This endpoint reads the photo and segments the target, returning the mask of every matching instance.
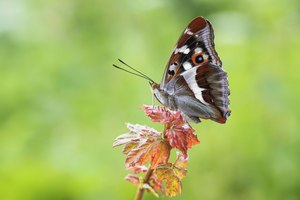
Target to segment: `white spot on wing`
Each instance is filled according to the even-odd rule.
[[[183,66],[185,70],[188,70],[192,68],[192,66],[190,62],[187,61],[183,63]]]
[[[194,85],[193,83],[192,88],[192,89],[195,94],[195,97],[202,103],[206,105],[210,105],[203,99],[202,92],[203,91],[206,89],[198,87],[197,83]],[[194,90],[193,88],[194,87]]]
[[[181,74],[183,76],[187,83],[189,87],[193,92],[196,98],[202,103],[206,105],[210,105],[203,99],[202,92],[203,91],[207,89],[199,87],[196,81],[196,71],[198,68],[196,67],[191,70],[186,71]]]
[[[193,35],[193,31],[192,33],[189,28],[186,28],[184,32],[184,33],[189,35]]]
[[[179,48],[175,48],[174,54],[177,54],[178,52],[182,53],[187,54],[191,51],[190,50],[187,45],[185,45]]]
[[[183,51],[184,54],[188,54],[190,51],[190,49],[188,48]]]
[[[206,60],[210,57],[206,54],[201,55],[203,56],[204,60]]]
[[[171,64],[169,70],[171,71],[175,71],[175,70],[177,67],[177,65],[173,64]]]
[[[202,52],[202,48],[198,47],[196,48],[195,48],[194,52],[197,53],[198,53]]]

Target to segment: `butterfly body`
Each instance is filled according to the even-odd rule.
[[[220,123],[225,123],[230,113],[228,96],[230,94],[228,86],[227,73],[222,70],[222,63],[214,47],[214,36],[212,27],[208,20],[207,20],[202,17],[196,17],[185,29],[178,41],[166,67],[161,84],[151,83],[152,89],[157,100],[171,110],[177,110],[181,111],[184,117],[188,120],[198,123],[200,122],[200,118],[213,120]]]

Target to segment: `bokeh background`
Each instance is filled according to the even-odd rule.
[[[154,0],[150,1],[114,0],[0,0],[0,200],[66,200],[133,199],[137,189],[122,178],[127,174],[120,148],[112,148],[112,143],[117,136],[126,132],[125,122],[147,124],[160,129],[160,125],[153,125],[138,107],[143,104],[151,104],[151,93],[147,82],[115,69],[111,65],[121,58],[147,74],[155,80],[159,81],[171,52],[180,34],[191,19],[197,16],[204,16],[212,22],[215,32],[216,48],[229,75],[232,114],[225,126],[207,120],[194,126],[202,143],[189,151],[190,159],[187,176],[183,181],[183,194],[173,199],[250,199],[300,199],[300,88],[300,0],[264,0],[260,1],[246,0],[192,0],[188,1],[174,0]],[[144,199],[155,199],[152,195],[146,194]]]

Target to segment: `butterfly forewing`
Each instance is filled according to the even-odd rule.
[[[213,30],[211,24],[207,20],[202,17],[197,17],[185,28],[178,41],[172,53],[168,63],[166,67],[161,85],[162,87],[173,78],[177,75],[193,67],[198,66],[198,63],[192,59],[192,55],[201,50],[206,58],[206,61],[209,61],[214,64],[221,67],[221,62],[218,55],[214,49],[214,43],[213,41],[214,37]]]

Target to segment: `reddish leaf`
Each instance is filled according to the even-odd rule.
[[[162,164],[168,163],[167,162],[169,158],[171,149],[172,149],[169,143],[165,141],[164,142],[160,142],[155,148],[152,153],[153,159],[151,164],[151,168],[153,169],[157,167],[157,165]]]
[[[199,141],[196,135],[193,134],[194,130],[188,125],[184,125],[186,126],[174,126],[169,129],[166,130],[166,137],[168,140],[171,146],[180,150],[185,155],[183,156],[187,156],[187,149],[193,147],[191,146],[199,143]]]
[[[165,108],[156,106],[152,106],[144,105],[140,107],[142,108],[140,109],[144,110],[145,114],[154,122],[160,122],[165,118],[164,114],[165,112]]]
[[[187,170],[186,170],[188,162],[188,157],[183,156],[179,154],[177,154],[177,157],[176,162],[175,160],[173,167],[174,165],[174,170],[177,176],[181,179],[185,177],[186,175]]]
[[[186,172],[187,162],[187,158],[184,158],[181,154],[177,159],[174,164],[170,163],[168,163],[164,165],[160,165],[156,168],[155,173],[156,176],[158,181],[165,181],[166,183],[166,195],[169,196],[176,196],[176,195],[181,193],[181,181],[184,176],[185,178]]]
[[[126,161],[125,162],[127,167],[131,167],[137,165],[143,165],[147,163],[149,160],[151,163],[151,168],[154,169],[158,164],[162,164],[167,162],[170,154],[171,147],[169,143],[165,142],[161,139],[157,139],[155,140],[151,139],[147,139],[140,142],[138,146],[130,151],[127,155]]]
[[[184,120],[181,115],[181,112],[177,111],[173,111],[169,110],[164,107],[152,106],[143,105],[141,108],[142,108],[147,116],[154,122],[160,122],[169,127],[173,125],[181,126],[184,124]]]
[[[144,106],[142,108],[152,121],[164,124],[164,132],[161,133],[149,127],[140,125],[127,124],[127,128],[129,129],[129,133],[124,134],[117,137],[113,145],[114,147],[117,146],[124,145],[123,153],[127,155],[125,163],[127,168],[133,170],[134,174],[147,172],[149,168],[142,166],[149,162],[150,162],[150,168],[155,171],[152,172],[143,183],[142,178],[135,175],[128,175],[125,179],[138,186],[142,186],[145,190],[150,191],[157,195],[156,191],[160,190],[164,194],[168,196],[175,196],[181,192],[181,179],[186,176],[187,158],[187,150],[194,145],[199,143],[197,136],[193,134],[194,130],[186,123],[181,114],[181,112],[176,111],[172,111],[164,107]],[[179,155],[174,163],[168,163],[170,152],[172,148],[178,148],[184,155]],[[167,183],[164,186],[163,182]]]
[[[159,132],[158,132],[154,129],[149,127],[136,124],[137,125],[134,125],[129,123],[128,122],[127,127],[130,131],[131,132],[127,133],[121,135],[116,138],[114,144],[113,142],[113,147],[119,146],[124,144],[133,143],[139,143],[140,140],[146,138],[154,137],[158,137],[162,134]]]
[[[128,124],[127,126],[130,131],[130,133],[123,134],[116,138],[115,143],[114,141],[113,147],[126,144],[122,152],[128,155],[125,162],[127,168],[136,166],[137,165],[145,165],[148,161],[151,162],[151,168],[155,168],[158,164],[162,164],[167,162],[170,154],[171,147],[168,142],[164,141],[162,134],[154,129],[145,126]]]

